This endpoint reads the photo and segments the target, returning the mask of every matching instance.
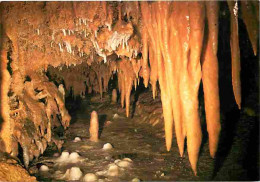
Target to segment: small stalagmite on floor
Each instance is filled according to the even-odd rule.
[[[112,94],[112,103],[116,103],[117,101],[117,90],[115,89],[113,89]]]
[[[98,140],[99,123],[98,119],[98,115],[96,111],[92,111],[91,115],[90,124],[89,132],[90,134],[90,141],[97,142]]]

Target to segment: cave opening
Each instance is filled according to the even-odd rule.
[[[251,180],[259,180],[259,7],[259,1],[196,1],[184,2],[173,1],[163,2],[129,1],[58,2],[0,2],[1,21],[0,26],[1,75],[0,80],[1,111],[0,128],[0,181],[138,181]]]

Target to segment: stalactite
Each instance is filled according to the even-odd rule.
[[[97,77],[98,77],[99,89],[100,96],[101,100],[103,96],[103,89],[102,82],[102,78],[100,74],[100,72]]]
[[[118,83],[120,90],[120,95],[121,93],[120,97],[121,105],[122,109],[124,107],[125,99],[125,91],[126,93],[125,88],[124,75],[121,69],[120,70],[118,74]]]
[[[154,46],[150,48],[149,56],[149,60],[151,69],[150,78],[150,82],[152,86],[153,99],[155,99],[156,95],[156,86],[158,78],[158,74],[157,70],[158,68],[156,67],[158,67],[156,58],[155,51],[153,50],[155,46]]]
[[[176,3],[171,6],[176,7],[176,11],[172,13],[170,18],[171,26],[175,27],[177,28],[172,28],[171,39],[174,43],[175,42],[176,46],[170,46],[170,50],[171,54],[170,53],[171,59],[175,62],[172,66],[173,72],[173,84],[172,97],[173,115],[175,127],[175,130],[180,156],[183,156],[184,148],[184,140],[186,136],[186,129],[183,120],[182,115],[182,111],[181,107],[182,107],[181,101],[180,94],[182,91],[179,86],[182,72],[182,70],[178,68],[182,67],[181,66],[182,58],[180,54],[182,45],[180,43],[178,39],[180,32],[178,32],[177,27],[179,22],[178,21],[178,16],[180,12],[179,4]]]
[[[170,57],[169,56],[169,38],[168,40],[169,29],[166,21],[170,11],[168,4],[169,5],[168,1],[164,3],[156,3],[157,7],[156,7],[158,10],[156,16],[157,25],[158,31],[158,43],[160,47],[162,55],[162,65],[164,68],[165,73],[164,77],[165,81],[165,92],[164,99],[163,98],[162,97],[162,101],[164,100],[165,104],[165,109],[167,108],[166,112],[167,116],[163,116],[166,118],[165,123],[165,132],[166,146],[168,151],[170,150],[172,143],[173,122],[173,118],[174,116],[172,110],[173,112],[172,97],[172,90],[173,82],[172,76],[173,78],[172,71],[172,61]],[[163,9],[167,9],[164,12]],[[163,29],[165,31],[160,31]],[[177,133],[177,137],[178,139],[178,135]]]
[[[230,9],[231,27],[230,46],[231,47],[232,67],[232,82],[235,99],[239,109],[241,109],[241,92],[240,73],[240,52],[238,34],[238,2],[232,1],[228,1],[229,11]]]
[[[259,28],[259,5],[257,1],[256,4],[252,1],[241,1],[241,5],[242,17],[247,29],[247,30],[252,46],[255,57],[257,54],[257,49],[259,29],[258,26]]]
[[[193,170],[196,176],[197,171],[196,167],[200,148],[202,137],[198,107],[198,93],[201,77],[201,72],[200,57],[203,43],[204,29],[204,19],[205,15],[204,11],[204,6],[203,2],[188,3],[189,13],[189,21],[188,30],[190,30],[190,36],[189,43],[188,47],[185,47],[185,42],[183,42],[185,51],[187,51],[187,62],[183,62],[182,70],[187,73],[182,73],[183,83],[183,88],[182,85],[182,78],[180,84],[181,82],[180,89],[183,91],[181,92],[184,121],[187,133],[187,140],[189,159]]]
[[[170,150],[172,139],[173,118],[174,116],[176,135],[181,157],[183,155],[184,143],[184,138],[187,132],[188,151],[191,164],[196,175],[196,166],[201,140],[201,133],[200,122],[198,112],[198,90],[201,77],[200,64],[200,54],[202,47],[204,28],[204,4],[202,3],[195,4],[183,3],[158,2],[151,5],[142,1],[141,6],[143,19],[147,20],[146,28],[150,34],[151,45],[154,49],[149,48],[149,54],[153,54],[153,49],[157,50],[158,71],[159,79],[165,124],[165,134],[167,150]],[[191,6],[196,6],[195,11],[190,10]],[[158,12],[154,15],[150,7]],[[150,56],[150,66],[153,60],[152,56]],[[171,11],[171,5],[174,10],[176,11]],[[175,46],[170,46],[173,42]],[[184,4],[186,8],[182,9]],[[153,32],[157,28],[157,32]],[[157,47],[154,46],[157,42]]]
[[[206,2],[207,27],[206,27],[205,31],[204,50],[202,58],[202,77],[204,97],[206,117],[207,126],[207,130],[209,135],[209,144],[210,154],[213,159],[217,150],[219,135],[221,127],[220,124],[220,103],[219,98],[218,75],[218,60],[217,56],[218,40],[218,16],[219,6],[217,2]]]
[[[126,116],[129,117],[130,103],[130,96],[132,88],[133,83],[135,79],[135,73],[133,69],[132,65],[128,59],[127,61],[124,57],[120,62],[118,67],[120,71],[120,72],[118,75],[118,85],[120,86],[121,98],[121,106],[123,107],[125,103],[126,111]]]
[[[164,119],[165,125],[165,137],[167,150],[169,151],[171,147],[172,139],[172,124],[173,120],[171,103],[169,95],[169,93],[166,76],[164,65],[164,61],[161,54],[159,41],[160,41],[159,35],[157,33],[161,32],[161,28],[160,23],[158,23],[160,20],[160,15],[158,12],[155,17],[157,19],[152,19],[152,17],[151,13],[156,13],[151,11],[150,7],[147,2],[142,2],[141,5],[142,18],[150,37],[152,37],[151,40],[156,40],[155,42],[158,42],[157,46],[153,48],[153,50],[157,50],[156,57],[158,64],[158,74],[161,91],[161,98],[162,102]],[[148,49],[147,51],[146,45],[143,45],[143,52],[142,50],[144,60],[148,58],[146,56]],[[143,37],[143,42],[147,42],[148,44],[148,37]],[[152,41],[152,45],[153,47],[155,43]],[[157,3],[153,4],[155,5],[157,9]],[[156,31],[156,24],[157,26],[157,32]],[[151,27],[152,24],[155,27]],[[149,77],[149,75],[147,79],[148,81]]]
[[[134,59],[130,61],[132,62],[131,63],[136,76],[137,79],[138,77],[141,66],[141,61],[139,60]]]
[[[142,37],[143,46],[142,51],[143,58],[142,61],[142,75],[144,79],[144,83],[145,87],[148,87],[150,73],[150,69],[148,65],[148,34],[146,28],[143,28]]]

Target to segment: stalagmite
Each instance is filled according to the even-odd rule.
[[[115,89],[113,89],[112,94],[112,103],[116,103],[117,101],[117,90]]]
[[[218,16],[219,6],[217,2],[206,2],[206,8],[207,26],[205,30],[204,51],[202,57],[202,77],[204,97],[206,117],[207,126],[207,130],[209,135],[209,144],[210,154],[213,159],[217,150],[219,135],[221,127],[220,124],[220,108],[218,80],[218,61],[217,57],[218,39]]]
[[[232,82],[235,99],[239,109],[241,109],[241,92],[240,73],[240,52],[238,34],[238,2],[232,1],[228,1],[229,10],[230,10],[231,27],[230,46],[231,47],[232,67]]]
[[[90,141],[97,142],[98,140],[99,130],[99,126],[98,115],[96,111],[92,111],[91,115],[90,124],[89,132],[90,134]]]

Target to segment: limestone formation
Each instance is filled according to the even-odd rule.
[[[210,155],[215,158],[221,128],[220,123],[220,104],[218,78],[218,24],[220,1],[192,1],[182,2],[178,1],[140,2],[98,2],[67,2],[1,2],[1,24],[0,28],[1,38],[1,72],[0,109],[3,122],[0,135],[3,145],[3,150],[14,156],[18,156],[18,145],[22,147],[26,167],[34,157],[38,158],[50,143],[63,143],[54,141],[52,130],[57,125],[61,125],[65,129],[69,126],[71,118],[65,106],[64,94],[84,98],[86,94],[99,93],[101,100],[109,88],[109,80],[116,75],[121,106],[125,108],[127,118],[130,114],[130,98],[132,89],[138,86],[142,79],[145,87],[151,84],[153,96],[160,95],[162,104],[164,120],[166,150],[171,150],[174,128],[180,155],[183,156],[185,137],[187,141],[187,150],[191,166],[195,174],[197,173],[197,163],[202,137],[199,110],[198,91],[202,80],[203,87]],[[258,2],[254,1],[227,1],[230,14],[230,38],[232,73],[232,83],[236,104],[241,108],[240,58],[239,37],[239,15],[246,26],[254,55],[258,54],[257,46],[259,17]],[[90,141],[98,141],[98,114],[94,111],[91,115]],[[112,102],[117,99],[113,93]],[[64,90],[60,84],[64,84]]]
[[[99,138],[99,124],[98,115],[96,111],[92,111],[91,115],[90,124],[89,132],[90,136],[90,141],[97,142]]]

